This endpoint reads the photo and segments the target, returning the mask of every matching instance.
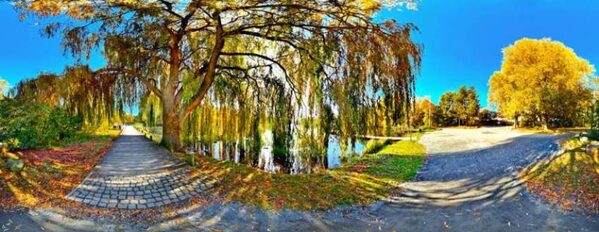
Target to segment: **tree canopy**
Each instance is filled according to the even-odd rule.
[[[253,138],[255,149],[260,142],[259,131],[272,130],[275,144],[285,148],[274,151],[287,159],[292,149],[300,144],[326,143],[329,132],[354,140],[356,135],[367,133],[370,124],[358,123],[371,118],[383,118],[387,129],[404,123],[411,109],[414,96],[415,76],[420,67],[422,47],[412,41],[411,34],[417,28],[411,24],[399,24],[391,20],[378,22],[373,19],[374,14],[383,8],[414,3],[402,0],[376,0],[342,1],[315,0],[297,1],[286,0],[268,1],[247,0],[239,1],[178,1],[156,0],[139,1],[117,0],[19,0],[17,6],[24,11],[24,17],[31,15],[57,19],[45,26],[45,32],[51,36],[62,32],[65,51],[77,56],[87,56],[95,47],[102,47],[108,62],[107,66],[99,70],[88,70],[94,80],[107,79],[99,82],[122,84],[118,90],[136,92],[127,94],[104,93],[115,97],[113,104],[106,105],[114,108],[120,97],[139,96],[142,111],[147,119],[160,120],[163,127],[162,143],[179,150],[186,142],[225,140],[235,141],[232,146],[241,146],[241,140]],[[60,21],[55,15],[66,15],[75,20]],[[293,138],[300,130],[307,139]]]
[[[480,106],[478,95],[474,87],[469,87],[463,86],[455,92],[448,91],[440,97],[439,107],[440,115],[442,124],[446,126],[461,125],[478,125],[478,117]]]
[[[414,127],[421,127],[432,128],[436,127],[438,122],[437,111],[437,107],[431,102],[429,98],[420,98],[422,99],[417,99],[416,103],[414,107],[414,111],[411,122]]]
[[[497,105],[500,114],[504,116],[519,119],[520,115],[531,126],[541,125],[545,127],[552,126],[569,126],[581,123],[578,121],[592,102],[592,93],[589,83],[590,77],[595,71],[593,66],[586,60],[577,56],[575,52],[560,42],[544,39],[533,39],[523,38],[503,50],[504,56],[501,69],[493,74],[489,81],[489,98],[490,102]]]

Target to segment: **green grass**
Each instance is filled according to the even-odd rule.
[[[391,143],[391,141],[382,139],[370,139],[372,140],[368,140],[363,151],[364,154],[372,154],[376,153],[382,149],[386,146]]]
[[[338,168],[322,171],[317,173],[296,175],[278,174],[270,174],[242,164],[237,164],[227,161],[218,161],[206,156],[197,156],[198,169],[196,169],[196,174],[208,174],[217,178],[221,181],[216,188],[216,194],[225,199],[243,202],[255,206],[272,209],[279,209],[284,208],[305,210],[333,208],[340,205],[363,204],[369,204],[388,195],[393,189],[397,189],[400,183],[411,180],[422,166],[425,156],[425,147],[415,141],[400,141],[385,147],[375,154],[371,154],[356,158]],[[187,155],[177,154],[180,159],[188,159]]]
[[[365,167],[362,172],[377,178],[390,184],[398,184],[412,179],[423,164],[426,152],[424,146],[415,141],[404,140],[406,141],[399,141],[390,145],[386,146],[377,153],[366,155],[350,162],[339,169],[346,170],[355,170],[358,168]]]

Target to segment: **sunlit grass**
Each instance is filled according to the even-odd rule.
[[[218,161],[206,156],[198,156],[198,172],[211,175],[221,180],[216,187],[216,193],[226,199],[243,202],[252,205],[272,209],[290,208],[303,210],[332,208],[340,205],[367,204],[387,196],[391,190],[398,188],[400,183],[411,180],[422,166],[425,155],[425,148],[416,141],[400,141],[387,146],[377,153],[354,159],[338,168],[310,174],[289,175],[285,174],[270,174],[244,165],[226,161]],[[186,159],[185,155],[177,154],[182,159]]]

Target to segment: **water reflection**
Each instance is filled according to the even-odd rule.
[[[244,147],[247,149],[246,141],[238,141],[232,149],[222,141],[215,141],[211,146],[201,148],[203,147],[190,148],[189,152],[194,152],[196,150],[205,155],[211,154],[213,158],[218,160],[225,159],[231,160],[237,163],[240,163],[240,147]],[[276,172],[278,168],[276,166],[274,162],[273,151],[273,136],[272,131],[268,130],[262,134],[261,139],[263,143],[259,155],[259,167],[265,171],[270,172]],[[342,162],[342,157],[343,153],[341,148],[341,144],[337,136],[330,136],[327,152],[327,160],[329,168],[334,168],[339,166]],[[349,150],[351,146],[349,141],[347,141],[346,150],[345,154],[354,154],[361,156],[365,146],[365,141],[357,140],[354,145],[353,150]],[[157,136],[161,134],[162,131],[162,127],[146,127],[149,135]],[[293,157],[293,170],[302,170],[303,168],[298,157]],[[298,149],[293,148],[292,153],[297,156],[298,154]],[[228,152],[234,156],[226,154]]]
[[[335,136],[331,136],[329,142],[328,151],[327,149],[328,166],[329,168],[333,168],[338,167],[341,163],[341,156],[343,152],[342,153],[341,145],[338,138]],[[354,152],[347,151],[346,154],[353,153],[354,153],[361,156],[365,146],[364,142],[358,140],[355,144],[353,151]],[[350,149],[350,148],[349,144],[346,148],[346,149]]]
[[[330,136],[327,152],[328,167],[333,168],[338,167],[342,162],[342,156],[343,154],[340,141],[336,136]],[[259,162],[258,166],[262,169],[269,172],[275,172],[276,168],[274,163],[272,149],[272,141],[268,139],[265,139],[266,142],[262,145],[259,156]],[[350,151],[350,142],[348,141],[346,146],[346,150],[345,154],[356,154],[361,157],[363,151],[365,147],[365,142],[358,140],[355,144],[352,151]],[[218,141],[213,144],[212,155],[214,159],[221,160],[224,155],[221,151],[223,141]],[[235,162],[239,162],[238,149],[235,149]],[[270,138],[267,134],[265,137]]]

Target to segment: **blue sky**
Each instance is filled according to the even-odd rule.
[[[420,0],[417,11],[390,9],[380,13],[377,18],[393,18],[400,22],[410,22],[416,24],[420,30],[413,38],[424,45],[423,64],[420,75],[417,80],[417,96],[430,96],[435,103],[445,91],[456,89],[463,85],[474,86],[479,92],[482,105],[487,106],[487,82],[490,75],[500,68],[503,48],[524,37],[535,38],[549,38],[560,41],[573,48],[578,55],[588,60],[593,64],[599,64],[599,31],[597,25],[599,21],[599,0],[470,0]],[[61,72],[66,65],[75,63],[75,60],[63,54],[59,38],[50,38],[42,37],[39,31],[41,27],[33,20],[19,21],[17,13],[7,3],[0,3],[0,26],[2,30],[0,37],[0,77],[14,85],[21,79],[34,77],[41,72]],[[96,53],[88,63],[95,69],[105,64],[100,54]]]

